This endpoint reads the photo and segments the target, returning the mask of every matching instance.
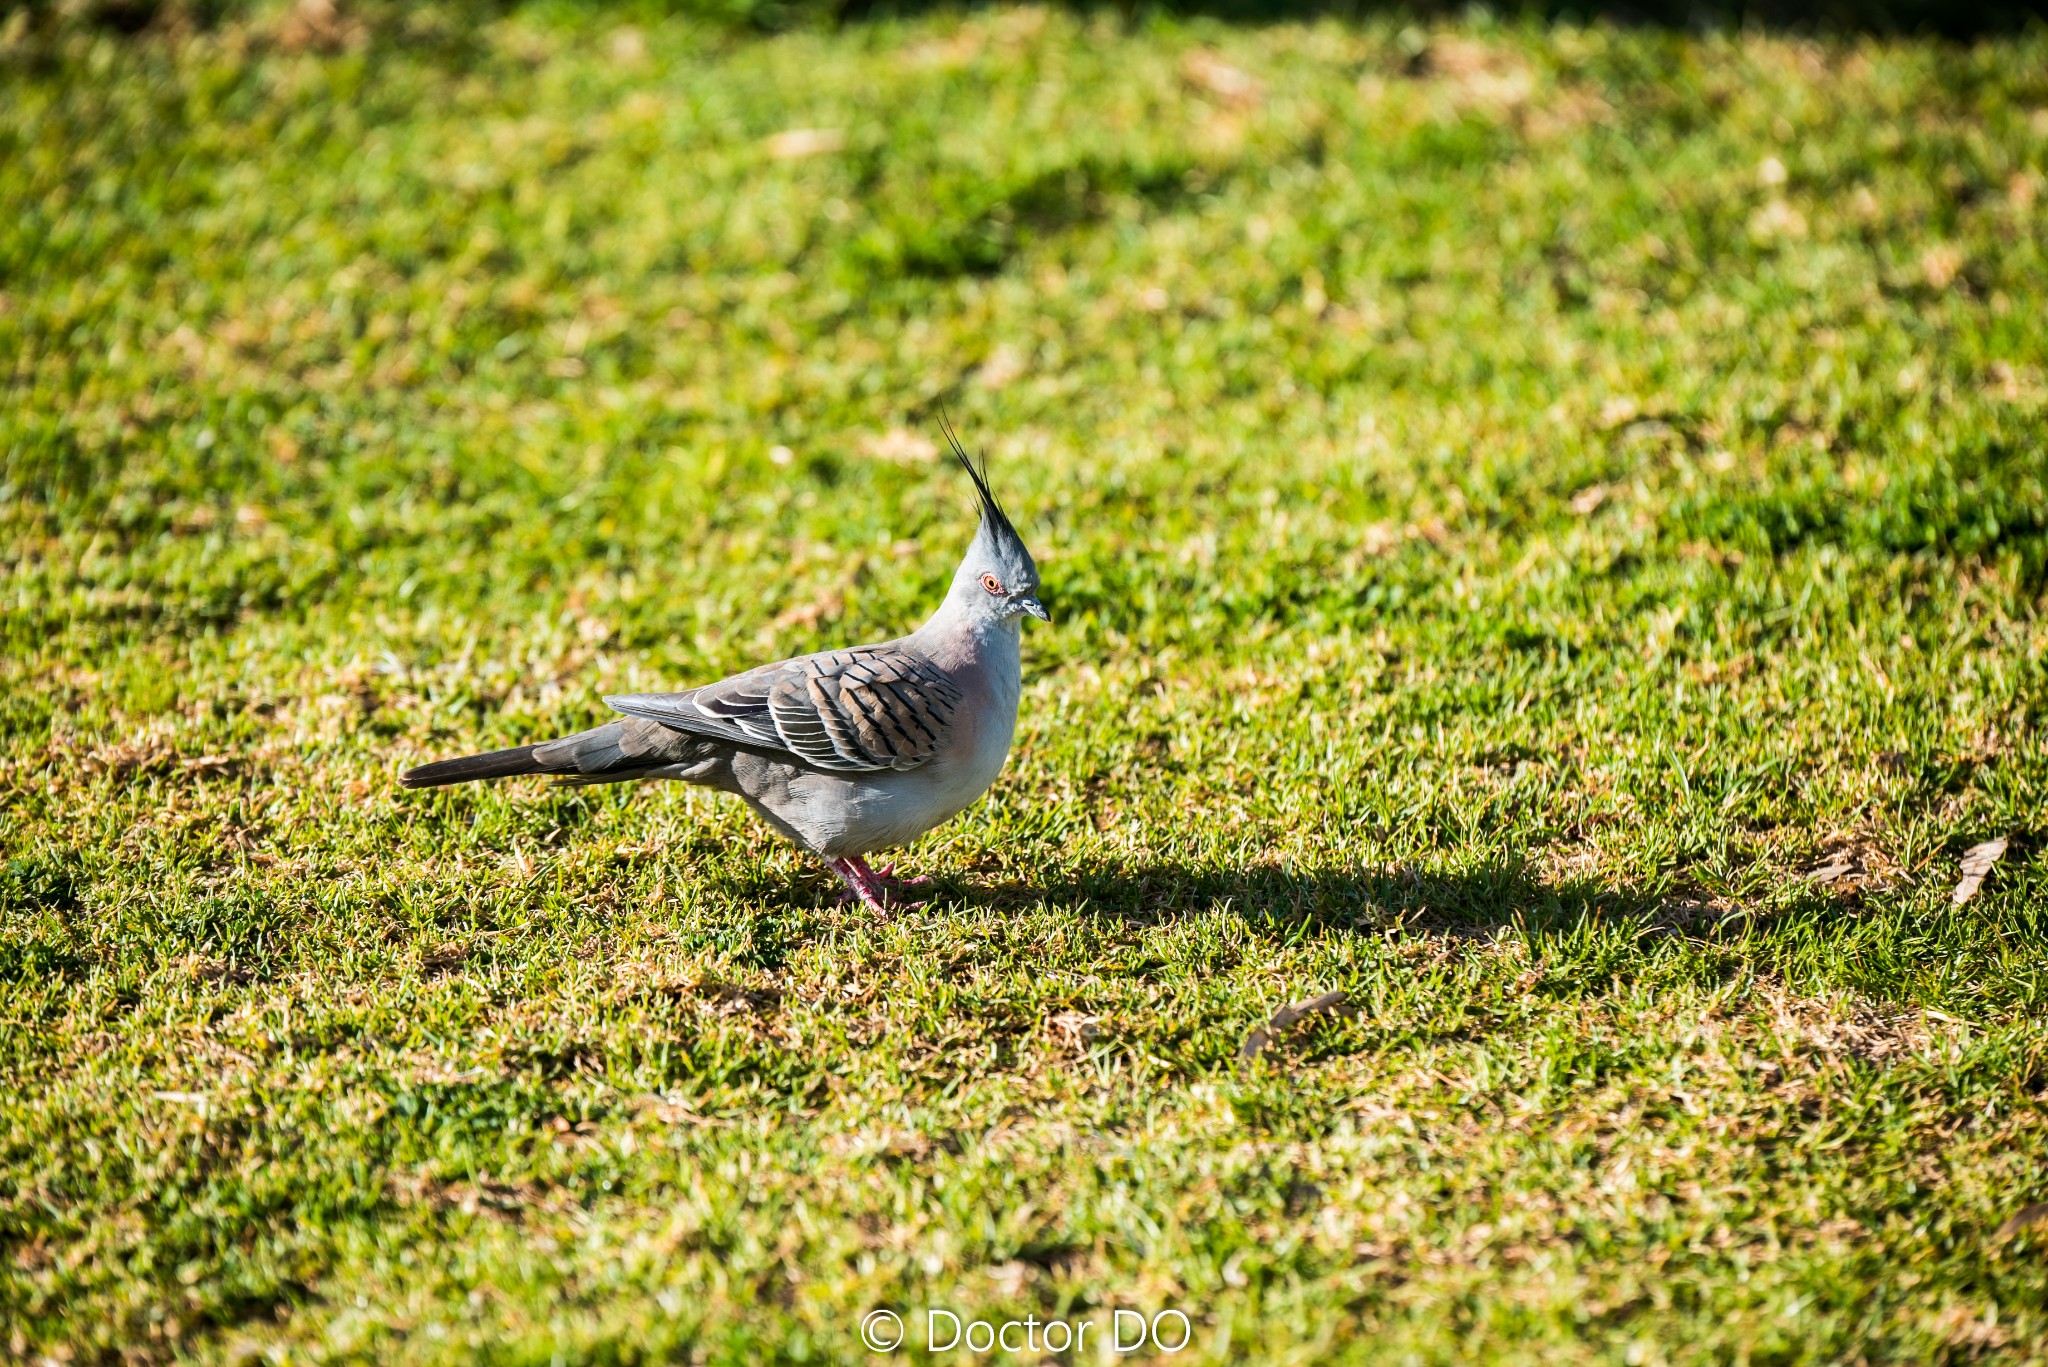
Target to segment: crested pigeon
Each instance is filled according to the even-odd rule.
[[[1020,626],[1026,615],[1046,620],[1035,562],[987,484],[948,427],[945,435],[980,496],[979,528],[938,610],[916,631],[894,640],[796,657],[683,692],[604,697],[622,719],[559,739],[427,764],[401,774],[403,787],[423,788],[539,772],[578,786],[657,777],[736,793],[778,833],[821,858],[861,901],[878,910],[911,881],[893,878],[894,865],[873,870],[863,856],[909,842],[960,812],[989,788],[1007,759],[1021,696]]]

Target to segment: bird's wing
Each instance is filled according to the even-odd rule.
[[[685,693],[609,696],[604,702],[621,713],[755,749],[778,750],[817,768],[843,772],[915,769],[936,754],[954,722],[962,697],[959,687],[932,662],[897,642],[807,656],[766,666]]]

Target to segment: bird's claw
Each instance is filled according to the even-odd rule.
[[[897,877],[894,872],[896,866],[893,862],[873,871],[876,878],[896,888],[923,886],[929,884],[933,881],[929,875],[919,875],[912,877]]]
[[[929,899],[906,896],[903,890],[930,883],[929,877],[899,878],[894,876],[894,862],[876,871],[857,856],[829,861],[830,865],[846,885],[836,902],[842,905],[858,900],[876,911],[924,905]]]

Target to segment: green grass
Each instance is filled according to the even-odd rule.
[[[312,31],[285,14],[132,38],[9,21],[0,72],[0,1343],[57,1362],[858,1361],[867,1309],[1072,1317],[1180,1308],[1197,1336],[1172,1362],[2038,1362],[2048,1350],[2048,1230],[1998,1231],[2048,1190],[2048,750],[2048,35],[1977,46],[1571,28],[1165,24],[1001,8],[753,41],[675,20],[628,30],[588,10],[527,10],[477,28],[430,9]],[[924,454],[942,402],[991,467],[1040,558],[1055,626],[1031,630],[1014,762],[989,798],[909,852],[941,897],[887,918],[833,905],[834,883],[726,800],[682,788],[396,790],[404,765],[593,724],[601,694],[701,682],[767,657],[897,633],[931,605],[971,527],[963,480]],[[1339,988],[1355,1003],[1243,1063],[1239,1044],[1281,1004]],[[2001,833],[2014,843],[1974,901],[1950,905],[1961,850]],[[790,129],[838,130],[839,148],[788,158]]]

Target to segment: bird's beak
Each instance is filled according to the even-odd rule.
[[[1032,596],[1025,596],[1015,600],[1015,604],[1026,612],[1042,621],[1051,622],[1049,612],[1037,598]]]

